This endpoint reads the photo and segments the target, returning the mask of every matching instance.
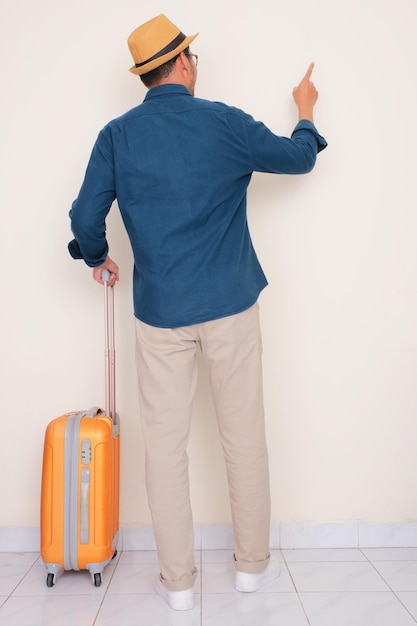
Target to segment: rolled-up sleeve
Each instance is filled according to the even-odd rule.
[[[256,171],[266,171],[281,174],[305,174],[312,170],[316,162],[317,154],[327,146],[327,142],[318,132],[313,123],[307,120],[302,120],[295,127],[290,137],[275,136],[269,129],[263,129],[261,140],[253,144],[255,148],[253,153]]]
[[[276,135],[263,123],[255,120],[249,115],[238,109],[230,108],[228,117],[230,125],[245,144],[252,163],[253,171],[281,174],[304,174],[310,172],[315,165],[317,154],[327,146],[327,142],[318,132],[314,124],[308,120],[301,120],[295,127],[290,137]]]
[[[70,254],[74,258],[83,259],[88,266],[95,267],[104,263],[108,253],[108,245],[106,237],[106,217],[116,196],[112,142],[110,132],[104,129],[100,133],[93,148],[86,172],[85,177],[78,196],[74,202],[69,213],[74,240],[70,242],[68,246]]]

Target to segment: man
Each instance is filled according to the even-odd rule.
[[[194,562],[193,523],[189,497],[187,448],[196,378],[196,351],[199,346],[208,368],[227,471],[235,544],[236,590],[252,593],[279,575],[279,564],[269,557],[270,505],[269,474],[263,410],[261,358],[262,349],[257,299],[267,282],[252,245],[246,218],[246,193],[253,171],[292,174],[309,173],[325,143],[313,124],[313,110],[318,94],[310,80],[313,64],[293,93],[300,120],[290,138],[276,136],[265,126],[237,108],[193,97],[197,75],[197,56],[188,48],[197,35],[187,37],[171,22],[162,14],[136,29],[127,40],[135,64],[130,71],[140,76],[148,91],[143,103],[105,126],[97,138],[80,192],[70,212],[74,240],[69,244],[71,254],[93,268],[94,279],[100,282],[103,267],[111,271],[110,285],[119,279],[119,268],[109,257],[104,225],[107,214],[116,197],[134,254],[133,296],[137,339],[137,360],[140,408],[146,451],[146,483],[161,572],[154,588],[174,609],[185,610],[193,607],[193,585],[197,572]]]

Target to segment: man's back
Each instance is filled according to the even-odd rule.
[[[314,127],[300,128],[295,140],[276,136],[260,122],[236,108],[196,98],[182,85],[166,84],[150,90],[143,103],[110,123],[100,133],[89,166],[95,176],[87,176],[77,202],[82,202],[84,193],[91,198],[90,184],[103,189],[103,206],[116,197],[132,245],[135,261],[134,286],[135,317],[152,325],[166,327],[189,325],[237,313],[251,306],[267,283],[252,246],[246,219],[246,192],[253,170],[283,173],[302,173],[311,169],[315,161],[317,146]]]

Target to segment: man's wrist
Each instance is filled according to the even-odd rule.
[[[298,109],[299,120],[308,120],[314,123],[313,114],[313,108],[307,107],[303,107]]]

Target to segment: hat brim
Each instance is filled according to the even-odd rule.
[[[199,33],[195,34],[195,35],[187,37],[183,40],[179,46],[170,52],[147,63],[139,67],[133,66],[128,70],[136,75],[142,75],[151,71],[162,65],[179,54],[181,52],[187,48],[198,35]]]

